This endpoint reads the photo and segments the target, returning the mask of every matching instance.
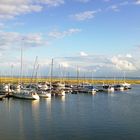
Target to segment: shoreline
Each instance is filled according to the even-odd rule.
[[[70,84],[79,84],[83,83],[87,84],[85,83],[96,84],[115,84],[122,83],[126,82],[130,84],[140,84],[140,80],[139,79],[137,80],[138,79],[134,80],[129,80],[131,79],[127,80],[127,78],[124,82],[124,80],[117,79],[119,80],[109,79],[92,79],[94,80],[88,79],[83,79],[85,78],[81,79],[81,78],[77,80],[77,78],[67,79],[69,78],[52,78],[53,83],[54,82],[58,82]],[[45,82],[50,82],[50,78],[36,78],[30,79],[32,78],[25,78],[27,77],[21,79],[16,77],[12,78],[10,77],[1,77],[0,79],[0,83],[11,83],[13,84],[20,83],[21,80],[24,83],[30,83]]]

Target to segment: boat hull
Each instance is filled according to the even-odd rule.
[[[17,91],[13,93],[13,97],[14,97],[22,99],[36,100],[39,100],[39,97],[37,93],[33,91],[23,90],[19,91]]]

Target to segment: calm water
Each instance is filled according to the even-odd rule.
[[[49,99],[42,99],[39,101],[32,101],[15,99],[11,98],[0,101],[0,140],[105,140],[103,139],[112,140],[139,140],[140,138],[140,86],[133,86],[133,89],[128,91],[122,92],[116,92],[112,94],[98,94],[95,96],[84,94],[79,94],[75,95],[70,94],[65,97],[61,97]]]

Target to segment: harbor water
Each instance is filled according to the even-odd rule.
[[[99,93],[95,95],[81,93],[79,94],[68,94],[63,97],[53,97],[50,99],[43,99],[31,101],[32,100],[24,100],[12,98],[6,98],[0,101],[0,139],[3,140],[106,140],[139,140],[140,138],[140,85],[133,85],[131,90],[123,91],[117,91],[113,93]]]

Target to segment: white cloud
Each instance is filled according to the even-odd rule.
[[[26,35],[23,36],[24,42],[27,47],[39,47],[45,45],[45,46],[48,45],[48,42],[44,40],[42,34],[38,33],[34,34],[30,34]]]
[[[132,58],[132,55],[130,54],[126,54],[127,59],[128,58]]]
[[[3,4],[12,4],[10,5],[19,4],[26,4],[30,1],[28,0],[0,0],[0,3]]]
[[[64,0],[38,0],[42,3],[44,3],[50,6],[58,6],[62,4],[64,4]]]
[[[30,0],[8,0],[4,1],[6,0],[1,0],[0,3],[0,17],[1,19],[5,19],[14,18],[16,16],[21,15],[19,14],[24,14],[32,12],[38,12],[42,10],[42,7],[39,5],[32,4]]]
[[[82,52],[82,56],[75,56],[71,57],[57,58],[57,62],[67,62],[69,65],[69,72],[73,72],[74,75],[76,73],[77,65],[80,69],[80,73],[84,72],[89,73],[87,72],[92,72],[94,71],[95,76],[122,76],[123,71],[126,71],[131,76],[135,75],[139,73],[140,65],[140,61],[135,61],[139,59],[137,58],[133,58],[129,53],[125,55],[110,56],[102,55],[88,55],[85,57],[83,57],[84,52]]]
[[[127,57],[125,58],[118,56],[119,57],[116,56],[112,57],[111,62],[112,60],[112,62],[115,66],[116,68],[120,70],[125,70],[123,71],[127,70],[125,71],[131,71],[136,70],[136,68],[133,62],[127,59]],[[131,58],[130,56],[129,58]]]
[[[12,44],[17,44],[20,36],[19,35],[18,33],[14,32],[0,32],[0,49],[2,50],[9,49],[9,46],[10,48]]]
[[[24,14],[30,13],[33,12],[40,12],[46,4],[47,7],[48,6],[58,6],[64,3],[64,0],[33,0],[35,1],[31,0],[0,0],[0,19],[11,19],[19,15]]]
[[[136,0],[135,3],[135,4],[139,5],[140,4],[140,0]]]
[[[47,45],[47,41],[44,40],[42,35],[38,33],[34,34],[29,34],[25,35],[15,32],[2,32],[1,30],[0,35],[0,49],[3,50],[12,49],[13,47],[16,48],[24,44],[26,48],[27,47],[35,47],[45,45]]]
[[[88,54],[82,51],[80,52],[80,56],[88,56]]]
[[[80,32],[81,30],[76,28],[73,28],[69,29],[65,31],[56,31],[58,30],[50,32],[48,35],[50,37],[55,38],[59,39],[57,38],[62,38],[66,36],[72,35],[72,34]]]
[[[107,10],[112,10],[116,12],[120,11],[119,6],[117,5],[112,5],[108,7]]]
[[[72,69],[75,71],[75,70],[77,67],[77,66],[83,71],[93,71],[93,70],[97,72],[98,71],[104,68],[105,69],[107,67],[112,67],[112,64],[108,58],[104,56],[100,55],[88,55],[84,52],[82,52],[82,56],[68,57],[62,58],[58,58],[58,63],[59,61],[62,62],[67,62],[69,65],[69,69],[73,70]],[[83,57],[83,55],[85,56],[87,57]]]
[[[119,12],[122,6],[123,7],[131,4],[133,4],[128,1],[124,1],[117,4],[111,5],[105,9],[107,10],[111,10],[115,12]]]
[[[100,9],[96,11],[86,11],[72,15],[71,17],[76,20],[78,21],[82,21],[87,20],[94,18],[97,13],[101,11],[101,9]]]
[[[64,61],[60,62],[59,61],[60,66],[66,68],[70,67],[69,66],[68,62]]]
[[[111,56],[99,55],[89,55],[85,57],[81,56],[66,57],[56,58],[54,60],[54,75],[60,75],[60,68],[66,71],[64,72],[67,73],[69,72],[71,76],[75,76],[76,74],[77,66],[80,70],[80,76],[83,76],[84,73],[86,73],[86,75],[91,76],[91,71],[94,75],[95,76],[121,76],[123,75],[123,71],[126,71],[129,76],[139,75],[140,63],[140,61],[136,61],[136,59],[131,58],[126,55]],[[0,56],[0,65],[2,68],[3,70],[3,67],[9,68],[13,63],[14,65],[14,69],[20,70],[20,58],[18,58],[14,59],[10,57],[8,59],[7,56]],[[44,74],[48,74],[50,70],[50,68],[51,60],[46,58],[39,58],[40,72]],[[26,73],[27,75],[27,70],[30,70],[30,72],[33,68],[33,60],[28,58],[25,58],[24,61],[24,66],[26,66]],[[7,61],[2,61],[5,60]],[[47,69],[47,73],[46,71]]]

